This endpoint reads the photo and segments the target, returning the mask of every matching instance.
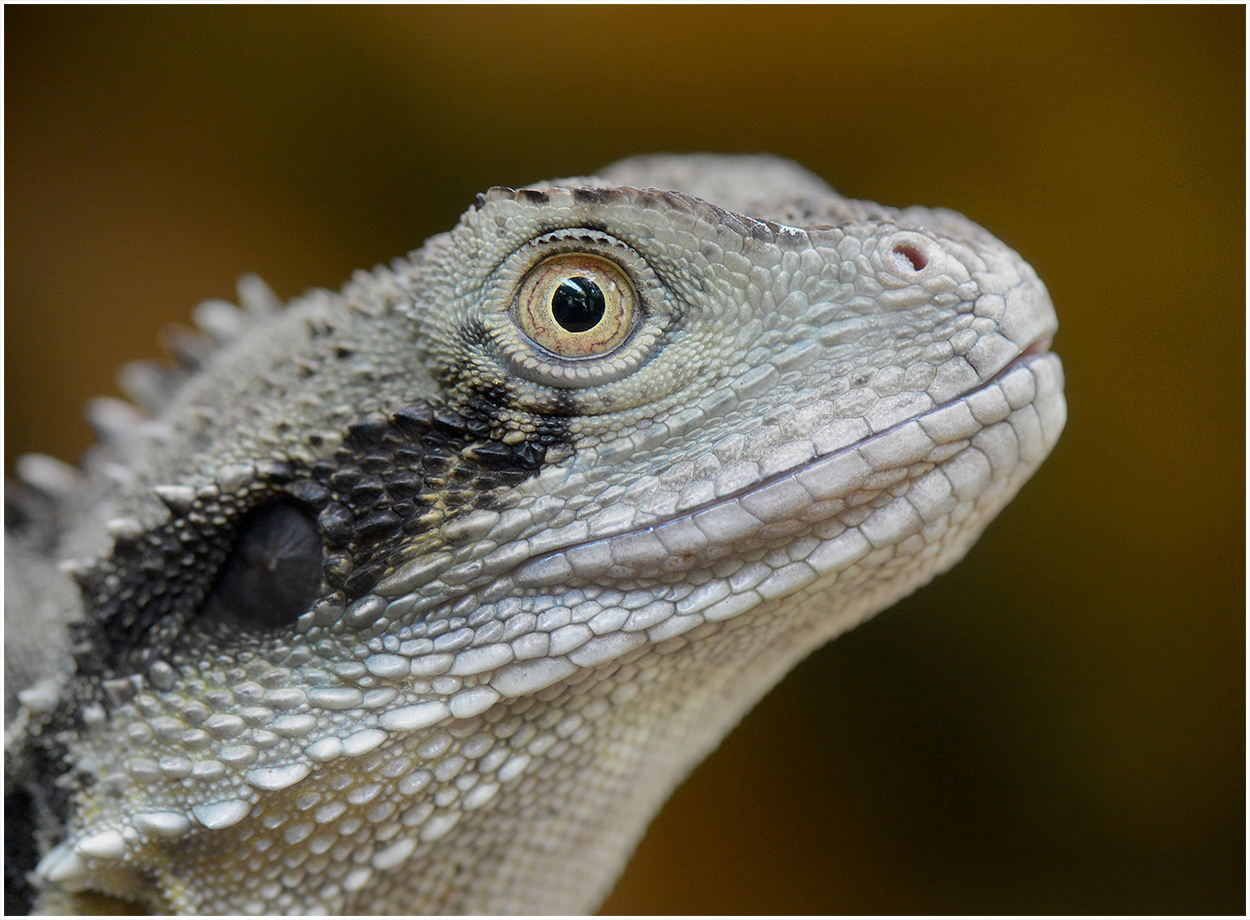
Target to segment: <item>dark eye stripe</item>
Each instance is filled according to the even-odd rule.
[[[76,664],[86,681],[84,695],[100,697],[98,679],[144,672],[153,662],[227,649],[237,641],[266,642],[268,635],[289,629],[324,596],[346,604],[366,594],[390,568],[439,539],[428,531],[472,509],[490,506],[499,495],[541,469],[549,446],[568,443],[565,418],[539,418],[521,441],[502,440],[516,422],[500,413],[500,407],[471,389],[469,398],[457,406],[413,404],[390,414],[370,413],[348,427],[341,445],[309,467],[294,462],[272,463],[260,477],[232,494],[197,498],[189,505],[170,504],[171,518],[149,531],[117,538],[112,553],[79,578],[87,616],[74,623]]]

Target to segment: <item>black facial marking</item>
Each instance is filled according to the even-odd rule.
[[[84,771],[71,771],[71,761],[62,740],[62,730],[78,731],[82,728],[72,701],[63,700],[38,728],[29,728],[20,747],[5,752],[6,785],[5,802],[5,915],[27,914],[33,909],[37,891],[30,881],[30,872],[36,867],[41,852],[63,839],[71,807],[71,796],[92,786],[92,777]]]
[[[523,189],[519,191],[529,202],[539,204],[547,203],[550,197],[546,191],[534,189]]]
[[[203,654],[242,641],[262,644],[268,634],[289,630],[322,597],[350,604],[406,560],[438,546],[437,527],[465,512],[494,506],[502,494],[542,469],[550,447],[567,444],[568,419],[560,415],[530,417],[523,438],[505,437],[517,426],[505,386],[472,389],[456,406],[415,403],[389,414],[373,413],[351,423],[337,448],[308,467],[293,461],[270,464],[258,478],[233,494],[198,498],[136,539],[118,538],[111,555],[80,579],[87,616],[75,626],[75,655],[80,673],[93,688],[85,696],[103,700],[98,680],[142,672],[177,649],[180,655]]]
[[[424,547],[417,538],[446,521],[473,509],[491,507],[503,491],[520,483],[543,467],[548,447],[567,440],[566,420],[538,418],[535,431],[517,444],[504,444],[500,407],[507,393],[493,389],[473,393],[461,406],[415,404],[401,408],[389,416],[374,415],[351,427],[347,438],[333,456],[324,458],[313,468],[313,476],[331,483],[336,502],[321,524],[328,543],[350,553],[352,571],[344,578],[326,578],[330,587],[343,590],[348,603],[362,595],[396,565]]]
[[[163,655],[183,627],[200,609],[232,549],[239,526],[249,512],[282,496],[280,490],[292,470],[284,465],[234,495],[198,498],[186,511],[134,539],[118,538],[111,555],[79,579],[87,616],[73,625],[75,658],[80,674],[94,678],[136,673]]]
[[[5,915],[26,915],[33,907],[35,892],[28,878],[28,873],[35,868],[39,858],[36,836],[38,811],[32,793],[25,789],[17,788],[12,791],[6,791],[4,814],[5,840]]]
[[[480,318],[475,316],[468,319],[457,330],[458,343],[462,351],[467,353],[472,351],[477,347],[485,345],[491,341],[491,336]],[[453,379],[458,377],[463,369],[457,361],[447,372]]]

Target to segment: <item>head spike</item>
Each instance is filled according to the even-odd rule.
[[[194,330],[184,326],[170,326],[161,333],[163,343],[175,357],[180,367],[188,372],[197,372],[206,365],[212,352],[211,344],[204,336]]]
[[[153,492],[176,517],[186,513],[192,506],[196,497],[196,490],[190,486],[169,484],[153,486]]]
[[[145,529],[138,519],[127,516],[114,518],[106,522],[105,527],[107,532],[116,540],[124,542],[131,542],[137,540],[145,533]]]
[[[147,419],[137,407],[121,400],[108,397],[96,397],[89,401],[86,412],[88,419],[100,444],[122,458],[133,455],[137,446],[143,442],[143,425]]]
[[[245,325],[245,315],[234,305],[224,300],[210,299],[200,303],[193,309],[193,318],[196,325],[208,335],[216,346],[226,345],[236,340],[242,335]]]
[[[89,575],[95,565],[91,560],[83,559],[67,559],[59,561],[55,567],[60,571],[71,576],[81,585]]]
[[[189,374],[183,369],[172,367],[152,361],[136,361],[124,365],[119,375],[119,383],[128,396],[151,415],[159,415],[168,405]]]
[[[78,469],[50,456],[37,453],[21,455],[17,460],[15,469],[17,476],[22,483],[55,502],[59,502],[72,493],[81,485],[83,477]]]
[[[282,311],[284,307],[283,302],[266,282],[255,274],[248,273],[241,276],[237,284],[237,291],[240,304],[247,313],[258,318],[273,315]]]

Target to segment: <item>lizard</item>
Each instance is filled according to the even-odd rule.
[[[176,364],[130,364],[121,379],[133,402],[97,400],[88,411],[99,441],[77,469],[36,454],[22,459],[6,519],[6,884],[11,906],[41,912],[95,912],[122,905],[145,912],[584,913],[601,903],[663,800],[759,698],[805,655],[953,566],[1047,456],[1067,420],[1055,312],[1043,282],[1018,254],[955,211],[848,200],[802,166],[768,155],[635,156],[586,176],[483,192],[455,227],[390,265],[356,273],[338,293],[315,289],[285,305],[256,277],[243,277],[238,306],[209,300],[195,310],[199,330],[170,333]]]

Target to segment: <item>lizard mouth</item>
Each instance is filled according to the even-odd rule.
[[[1049,354],[1053,336],[1047,335],[1033,341],[1018,355],[1010,361],[983,386],[987,386],[996,381],[1013,368],[1023,363],[1027,363],[1029,359],[1045,354]]]
[[[661,578],[783,545],[807,532],[817,537],[820,543],[806,560],[809,578],[846,567],[873,550],[896,544],[948,514],[958,504],[978,501],[982,494],[1005,482],[1010,486],[992,510],[1002,506],[1054,446],[1066,418],[1061,361],[1050,351],[1051,335],[1037,338],[985,382],[939,406],[907,418],[882,431],[645,527],[570,545],[528,559],[513,573],[516,584],[532,588],[557,584],[576,585]]]

